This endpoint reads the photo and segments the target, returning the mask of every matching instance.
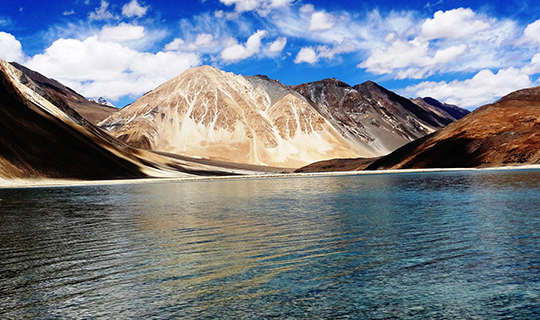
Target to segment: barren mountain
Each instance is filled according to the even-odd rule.
[[[409,99],[413,102],[424,109],[432,112],[442,117],[455,121],[460,119],[470,113],[468,110],[460,108],[457,106],[441,102],[435,99],[428,97],[423,98]]]
[[[67,105],[63,99],[56,99],[57,96],[45,94],[40,85],[34,82],[23,72],[4,61],[0,60],[0,180],[51,178],[64,179],[85,179],[90,180],[103,179],[151,177],[186,177],[194,175],[224,175],[236,173],[251,173],[259,171],[256,167],[237,167],[206,162],[187,158],[179,159],[153,153],[149,151],[132,148],[94,126]]]
[[[409,142],[424,136],[447,125],[456,119],[437,106],[422,107],[409,100],[383,88],[371,81],[352,87],[345,83],[335,79],[325,79],[325,80],[294,86],[293,89],[305,96],[322,115],[345,135],[350,139],[369,146],[376,151],[376,156],[384,155]]]
[[[265,76],[243,77],[205,66],[188,70],[176,78],[164,84],[100,123],[100,127],[132,146],[184,155],[242,163],[286,167],[298,167],[317,161],[334,158],[367,157],[377,157],[388,153],[410,141],[423,136],[453,121],[449,116],[427,111],[408,100],[377,86],[376,90],[363,85],[356,89],[336,80],[331,79],[290,88]]]
[[[29,69],[17,63],[14,62],[10,64],[21,71],[24,75],[21,79],[22,84],[33,87],[31,89],[53,103],[58,104],[65,104],[95,125],[117,111],[119,110],[112,106],[104,99],[101,104],[97,101],[92,101],[87,99],[73,90],[67,87],[55,80],[47,77],[35,71]]]
[[[477,109],[466,117],[451,124],[442,130],[406,145],[368,166],[367,170],[384,169],[428,168],[487,167],[532,164],[540,164],[540,87],[517,91],[506,96],[494,103]]]
[[[319,160],[338,157],[373,156],[380,154],[379,150],[345,136],[311,106],[304,97],[280,83],[263,76],[246,77],[235,75],[206,66],[188,70],[176,78],[157,88],[102,122],[100,126],[113,135],[133,146],[191,156],[250,164],[258,164],[285,167],[296,167]]]

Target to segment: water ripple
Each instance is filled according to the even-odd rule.
[[[529,319],[540,317],[540,215],[540,172],[445,173],[208,182],[15,190],[0,190],[0,316],[7,319],[30,318],[131,318],[150,319],[187,318],[210,319],[287,318],[444,319],[467,318],[492,319],[502,318]]]

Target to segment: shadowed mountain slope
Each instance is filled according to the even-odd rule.
[[[540,87],[517,91],[506,96],[494,103],[481,107],[462,119],[453,123],[437,132],[413,142],[378,160],[365,169],[370,170],[420,168],[459,168],[482,167],[509,166],[540,163]]]
[[[83,117],[92,123],[96,124],[119,110],[119,109],[107,105],[94,102],[87,99],[73,90],[63,85],[57,81],[49,78],[35,71],[29,69],[17,63],[13,62],[10,64],[21,71],[24,76],[20,78],[22,83],[28,86],[32,86],[32,90],[36,92],[54,104],[65,104],[78,113]]]
[[[29,82],[24,74],[4,61],[0,61],[0,177],[7,178],[37,178],[41,177],[60,178],[95,179],[107,179],[123,177],[140,177],[145,176],[140,167],[130,159],[115,154],[117,147],[93,132],[92,127],[86,128],[84,123],[75,112],[73,118],[39,95],[24,84]],[[66,110],[70,107],[64,106]]]
[[[177,158],[131,147],[96,127],[76,112],[62,99],[54,99],[58,96],[45,94],[39,85],[18,69],[0,59],[0,178],[7,180],[22,179],[68,179],[91,180],[150,177],[188,177],[196,175],[228,175],[260,172],[257,167],[241,167],[187,158]]]

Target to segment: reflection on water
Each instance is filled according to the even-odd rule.
[[[192,182],[114,186],[0,190],[0,318],[221,318],[339,318],[404,319],[509,318],[528,319],[540,317],[540,171],[535,171],[401,174],[339,177]]]

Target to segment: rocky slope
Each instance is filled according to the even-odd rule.
[[[63,85],[57,81],[49,78],[35,71],[34,71],[14,62],[10,64],[23,73],[21,80],[22,83],[33,88],[30,88],[46,99],[57,105],[67,105],[93,124],[100,122],[118,110],[105,100],[101,104],[97,101],[92,101],[87,99],[73,90]]]
[[[502,98],[495,103],[479,108],[469,115],[437,132],[413,142],[376,161],[365,169],[369,170],[419,168],[459,168],[508,166],[540,163],[540,87],[517,91]]]
[[[423,98],[409,99],[413,102],[424,109],[430,111],[448,119],[455,121],[460,119],[470,113],[468,110],[460,108],[457,106],[441,102],[435,99],[428,97]]]
[[[361,85],[356,89],[332,79],[289,88],[277,81],[264,76],[243,77],[205,66],[189,70],[147,94],[129,106],[100,123],[100,127],[132,146],[184,155],[242,163],[286,167],[298,167],[317,161],[334,158],[375,157],[386,154],[410,141],[434,131],[453,121],[449,118],[423,109],[412,102],[373,84],[377,89],[372,89],[370,84]]]
[[[255,173],[257,168],[223,168],[211,163],[201,163],[196,159],[177,159],[130,147],[91,124],[67,105],[66,101],[44,93],[40,84],[35,82],[23,72],[4,61],[0,60],[0,180],[33,179],[49,178],[58,179],[83,179],[87,180],[150,177],[186,177],[194,175],[222,175],[236,173]]]
[[[360,144],[344,136],[308,103],[305,98],[296,92],[276,81],[263,76],[245,77],[236,75],[205,66],[188,70],[176,78],[157,88],[102,122],[100,126],[113,135],[133,146],[191,156],[242,163],[287,167],[297,167],[314,161],[335,157],[350,157],[360,155],[374,156],[380,152],[367,145]]]
[[[343,134],[354,140],[367,145],[377,151],[377,156],[386,154],[407,143],[437,130],[456,120],[446,112],[437,106],[423,108],[412,101],[387,90],[371,81],[352,87],[347,84],[335,79],[327,79],[292,87],[311,101],[315,108],[336,127],[341,129]]]
[[[357,158],[335,159],[325,160],[313,163],[300,168],[293,171],[296,173],[305,173],[328,172],[335,172],[356,171],[360,171],[377,161],[380,157],[376,158]]]

